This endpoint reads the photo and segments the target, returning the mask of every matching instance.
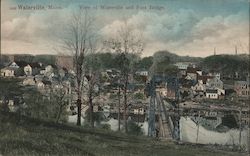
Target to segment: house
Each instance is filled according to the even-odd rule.
[[[218,72],[211,72],[207,75],[210,76],[215,77],[219,79],[221,79],[221,74]]]
[[[33,77],[28,77],[23,80],[23,85],[26,85],[24,86],[28,85],[32,85],[32,86],[36,84],[35,78]]]
[[[142,114],[142,116],[145,112],[144,108],[140,107],[136,108],[134,108],[133,111],[134,114]]]
[[[169,79],[168,81],[167,79],[166,85],[167,93],[166,91],[167,95],[167,98],[171,99],[175,99],[176,97],[176,93],[178,86],[178,84],[176,84],[176,80],[174,79]]]
[[[36,85],[38,89],[44,89],[45,85],[42,81],[36,81]]]
[[[223,82],[217,77],[213,77],[215,78],[209,79],[207,80],[206,84],[206,88],[213,89],[220,88],[218,89],[223,89]]]
[[[73,57],[72,56],[60,55],[58,56],[56,56],[56,65],[61,68],[66,68],[68,70],[73,69],[73,65],[74,67],[73,62]]]
[[[217,89],[206,89],[206,98],[211,99],[219,99],[224,98],[225,92],[225,90],[219,88]]]
[[[137,75],[142,76],[146,76],[146,78],[149,74],[150,73],[146,70],[139,70],[134,73]]]
[[[198,92],[204,92],[206,89],[205,85],[200,81],[198,81],[198,83],[194,86],[191,87],[193,91]]]
[[[186,73],[186,79],[188,80],[192,80],[196,82],[197,80],[198,75],[202,75],[202,72],[199,68],[195,67],[188,67]]]
[[[245,81],[235,81],[234,86],[234,90],[235,90],[237,95],[241,97],[249,97],[250,94],[249,93],[250,83],[249,85],[249,80]]]
[[[15,70],[16,72],[17,68],[10,67],[6,67],[2,69],[1,70],[1,76],[6,77],[14,77],[15,75]]]
[[[187,69],[190,65],[192,63],[188,62],[176,62],[178,63],[174,64],[179,70],[187,70]]]
[[[211,99],[218,99],[219,97],[217,89],[207,89],[206,92],[206,98]]]
[[[29,64],[24,67],[24,71],[25,75],[29,76],[32,75],[32,68]]]

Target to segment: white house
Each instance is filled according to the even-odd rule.
[[[235,81],[234,86],[234,90],[235,90],[237,95],[243,97],[249,97],[250,93],[250,84],[249,79],[246,81]]]
[[[148,71],[146,70],[142,70],[140,71],[136,71],[135,75],[136,74],[137,75],[144,76],[148,76]]]
[[[10,67],[6,67],[2,69],[1,70],[1,76],[6,77],[14,77],[15,75],[15,71],[17,68]]]
[[[28,63],[28,65],[24,67],[24,73],[28,76],[32,75],[32,68]]]
[[[221,77],[220,73],[216,72],[212,72],[207,75],[215,77],[219,79],[221,78]]]
[[[33,77],[28,77],[23,80],[23,85],[35,85],[36,83]]]
[[[216,90],[215,90],[210,89],[206,90],[206,98],[211,99],[218,99],[219,98],[218,91]]]
[[[178,63],[174,64],[178,69],[183,70],[187,70],[187,69],[190,64],[189,62],[176,62]]]
[[[139,114],[143,115],[144,113],[144,108],[142,107],[137,107],[139,108],[134,108],[133,112],[135,113],[133,114]]]
[[[37,88],[40,89],[44,89],[45,85],[42,81],[37,81],[36,84]]]
[[[215,88],[223,89],[223,82],[217,77],[213,77],[215,78],[209,79],[207,80],[206,84],[207,88],[212,89],[217,89]]]

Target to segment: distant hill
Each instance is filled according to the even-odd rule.
[[[24,61],[29,63],[36,62],[40,62],[44,64],[55,64],[56,60],[56,55],[45,55],[47,54],[42,55],[38,55],[22,54],[12,54],[8,55],[2,55],[2,60],[5,64],[6,62],[8,63],[14,61]]]
[[[249,59],[249,55],[245,54],[240,54],[242,55],[219,55],[209,56],[205,58],[204,59],[201,64],[205,71],[206,70],[211,70],[219,72],[223,74],[224,75],[234,75],[236,71],[239,75],[244,76],[246,76],[249,71],[249,65],[250,61]]]
[[[166,51],[156,51],[158,52],[154,53],[154,56],[161,55],[163,55],[169,57],[169,58],[171,62],[171,63],[182,62],[194,62],[198,63],[202,61],[204,59],[200,57],[183,56],[178,55],[165,50]]]

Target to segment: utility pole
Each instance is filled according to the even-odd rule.
[[[200,110],[199,113],[197,123],[197,131],[196,144],[198,143],[199,131],[199,124],[200,114]]]
[[[242,131],[242,105],[240,108],[239,124],[239,131],[240,129],[239,136],[239,147],[241,150],[241,137],[242,133],[241,135]]]
[[[216,47],[214,47],[214,57],[216,54]]]

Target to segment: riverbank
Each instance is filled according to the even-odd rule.
[[[146,137],[140,137],[121,134],[110,131],[98,130],[92,130],[70,125],[60,124],[33,119],[25,117],[21,117],[13,113],[6,113],[0,112],[0,155],[77,155],[100,156],[110,156],[115,155],[124,156],[128,155],[133,156],[159,156],[163,155],[188,156],[200,155],[205,156],[243,156],[244,154],[219,150],[189,145],[177,145],[173,142],[159,141]]]

